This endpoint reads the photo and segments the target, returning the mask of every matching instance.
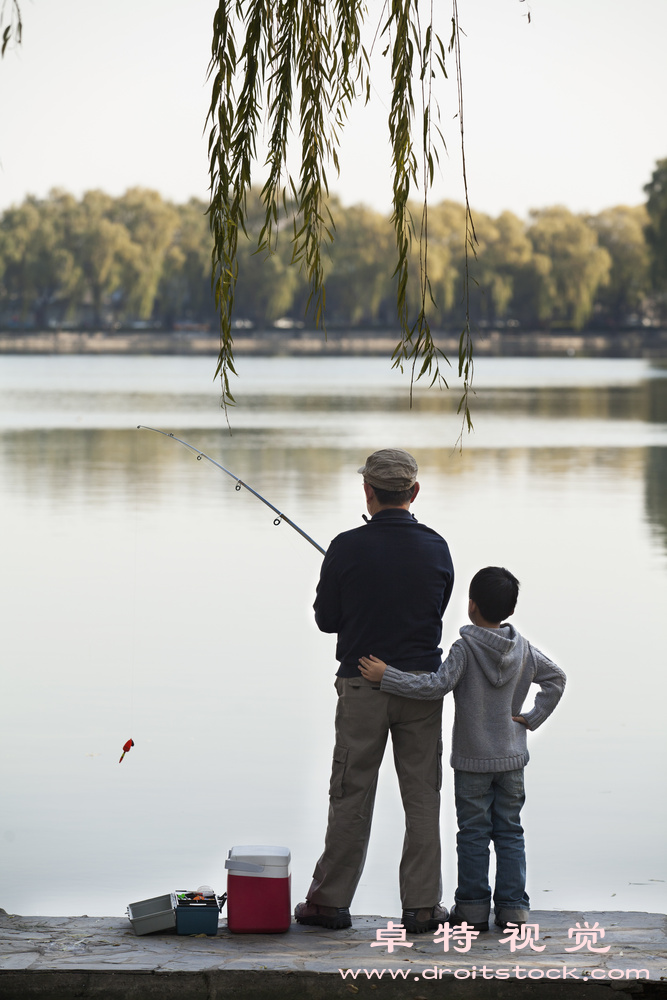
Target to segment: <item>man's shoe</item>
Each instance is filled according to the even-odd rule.
[[[448,912],[446,908],[439,904],[437,904],[431,908],[405,909],[402,912],[401,922],[404,928],[410,933],[424,933],[430,930],[437,930],[439,925],[445,923],[448,918]]]
[[[296,905],[294,914],[296,922],[306,925],[313,925],[335,930],[350,928],[352,923],[349,908],[341,908],[321,906],[306,901]]]
[[[450,926],[459,926],[466,922],[468,929],[480,932],[488,931],[488,920],[486,921],[471,922],[460,916],[454,906],[450,912],[449,919]]]

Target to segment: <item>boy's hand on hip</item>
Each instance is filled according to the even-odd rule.
[[[518,716],[514,717],[513,715],[512,719],[516,722],[521,724],[530,730],[530,727],[523,716]]]
[[[370,681],[375,682],[381,681],[387,666],[385,662],[372,655],[368,657],[361,657],[359,661],[359,668],[361,673],[364,678]]]

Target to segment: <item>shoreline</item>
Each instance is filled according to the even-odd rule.
[[[207,332],[121,332],[93,331],[62,331],[0,332],[0,354],[36,355],[65,354],[218,356],[219,337]],[[491,330],[474,334],[474,353],[476,357],[590,357],[667,359],[667,328],[651,328],[633,331],[573,333],[533,332],[520,333]],[[234,356],[310,356],[373,356],[391,357],[399,338],[398,330],[368,334],[352,331],[329,331],[327,340],[321,330],[302,331],[238,333],[234,343]],[[450,358],[458,357],[459,335],[434,334],[435,345]]]

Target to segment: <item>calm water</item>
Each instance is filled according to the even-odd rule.
[[[667,902],[665,857],[664,610],[667,605],[667,369],[636,361],[526,360],[478,361],[473,433],[458,452],[457,392],[419,391],[409,411],[406,380],[377,359],[243,359],[230,438],[219,406],[212,359],[157,358],[2,357],[0,373],[2,764],[0,907],[24,914],[121,914],[132,900],[207,883],[223,890],[226,851],[239,843],[277,843],[292,848],[294,900],[302,899],[323,840],[335,705],[333,638],[318,633],[310,613],[321,556],[247,492],[173,441],[135,428],[140,422],[174,431],[261,491],[325,547],[338,531],[357,525],[365,508],[357,469],[371,450],[395,444],[415,452],[423,488],[413,512],[448,538],[458,574],[455,594],[445,619],[443,644],[452,642],[465,618],[467,581],[482,564],[506,564],[523,582],[515,624],[565,669],[570,682],[558,712],[532,737],[526,813],[530,894],[535,908],[664,910]],[[390,759],[383,769],[369,860],[352,910],[391,916],[399,912],[397,877],[402,814]],[[442,805],[446,903],[454,890],[454,827],[449,770]],[[119,767],[121,746],[130,735],[137,745]]]

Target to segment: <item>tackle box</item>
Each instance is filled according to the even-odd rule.
[[[167,894],[131,903],[127,908],[127,914],[136,935],[142,935],[162,931],[171,931],[176,929],[176,903],[174,893]]]
[[[220,903],[213,892],[186,892],[178,891],[175,893],[176,899],[176,930],[178,934],[206,934],[210,936],[216,935],[218,931],[218,921],[220,909]]]
[[[289,848],[263,845],[232,847],[224,864],[228,871],[227,890],[227,922],[229,931],[233,933],[282,933],[289,929],[291,922],[291,883],[290,866],[291,856]]]
[[[224,896],[220,901],[212,891],[177,891],[168,894],[132,903],[127,908],[127,914],[136,935],[142,935],[158,932],[174,932],[182,935],[197,934],[217,935],[219,912],[224,902]]]

